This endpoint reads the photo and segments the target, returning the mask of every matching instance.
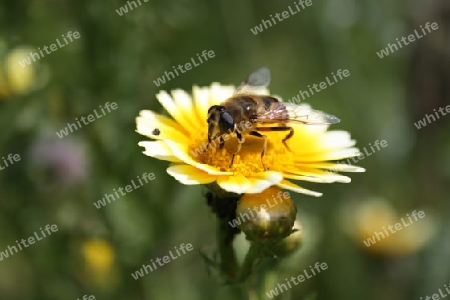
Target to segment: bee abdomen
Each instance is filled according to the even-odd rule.
[[[279,100],[275,98],[271,97],[262,97],[261,100],[263,103],[266,110],[268,110],[272,109],[276,107],[278,107]]]

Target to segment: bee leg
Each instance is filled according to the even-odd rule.
[[[294,129],[291,127],[286,127],[289,128],[289,133],[282,141],[286,148],[291,152],[292,152],[290,148],[289,147],[286,142],[294,135]]]
[[[269,170],[265,165],[263,161],[263,158],[265,154],[267,146],[267,136],[263,135],[258,132],[254,131],[253,131],[249,133],[251,135],[262,138],[264,139],[264,143],[263,148],[261,154],[261,162],[263,167],[265,171],[267,171]]]
[[[256,130],[259,131],[290,131],[289,133],[282,141],[285,147],[290,151],[291,151],[289,147],[286,142],[294,135],[294,130],[292,127],[286,126],[279,126],[275,127],[257,127]]]
[[[222,149],[224,146],[225,140],[224,142],[223,136],[220,136],[219,141],[219,149]]]
[[[233,153],[231,162],[230,163],[229,167],[231,168],[234,162],[234,159],[236,155],[241,149],[242,145],[245,141],[245,140],[242,136],[240,132],[236,130],[236,133],[238,141],[238,146],[235,152]]]

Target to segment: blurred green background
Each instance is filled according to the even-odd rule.
[[[322,198],[291,194],[298,207],[298,220],[303,224],[303,246],[279,265],[277,277],[270,279],[263,291],[268,291],[287,277],[296,276],[318,261],[328,263],[329,269],[282,294],[278,299],[418,299],[433,294],[450,282],[450,134],[450,116],[443,117],[418,130],[413,124],[434,110],[450,104],[450,7],[446,1],[313,0],[313,5],[255,36],[250,30],[272,15],[286,10],[294,1],[209,1],[203,0],[149,1],[121,16],[116,12],[126,1],[7,0],[0,2],[0,157],[19,153],[21,160],[0,171],[0,252],[48,224],[56,224],[59,230],[38,243],[0,261],[0,299],[77,299],[89,294],[101,299],[233,299],[233,294],[213,273],[210,277],[198,250],[214,252],[216,219],[206,204],[204,186],[183,186],[165,172],[168,163],[144,156],[137,142],[147,139],[135,133],[135,118],[143,108],[165,113],[155,97],[157,91],[179,88],[191,91],[192,85],[206,86],[213,82],[236,85],[252,71],[266,65],[272,72],[271,92],[287,100],[339,69],[348,69],[351,76],[305,100],[315,108],[337,115],[343,121],[332,128],[349,131],[360,149],[378,140],[387,140],[388,146],[359,162],[367,173],[350,174],[353,183],[327,185],[299,183],[303,186],[325,193]],[[424,210],[427,216],[408,231],[397,233],[375,247],[364,247],[363,240],[414,210]],[[131,273],[183,243],[192,243],[194,250],[138,280],[132,278]],[[438,22],[439,29],[382,59],[375,54],[397,38],[410,34],[427,22]],[[99,210],[92,203],[146,172],[155,174],[156,179]],[[87,115],[108,101],[118,103],[118,109],[61,139],[55,133],[77,118]],[[176,65],[184,64],[203,50],[213,50],[216,57],[158,87],[152,82]],[[49,46],[69,31],[79,31],[80,38],[24,68],[17,63],[37,47]],[[235,243],[241,258],[245,253],[246,243],[242,234]],[[248,299],[259,299],[257,295],[249,293]]]

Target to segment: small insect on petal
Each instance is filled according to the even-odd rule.
[[[160,134],[160,130],[157,128],[153,130],[152,133],[152,134],[157,136],[158,135]]]

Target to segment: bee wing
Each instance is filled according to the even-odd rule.
[[[255,119],[256,122],[265,123],[272,123],[285,122],[298,123],[310,125],[326,125],[339,123],[340,119],[332,115],[313,109],[308,105],[303,104],[299,105],[287,102],[286,103],[280,102],[276,106],[262,114],[257,116]]]
[[[288,112],[289,116],[288,118],[290,122],[294,122],[306,124],[319,125],[326,125],[339,123],[340,119],[333,115],[320,111],[312,109],[309,105],[297,105],[292,103],[283,103],[286,108]]]
[[[267,94],[267,90],[266,88],[270,82],[270,70],[267,68],[260,68],[254,72],[249,75],[246,80],[242,82],[238,88],[236,89],[235,94]]]

